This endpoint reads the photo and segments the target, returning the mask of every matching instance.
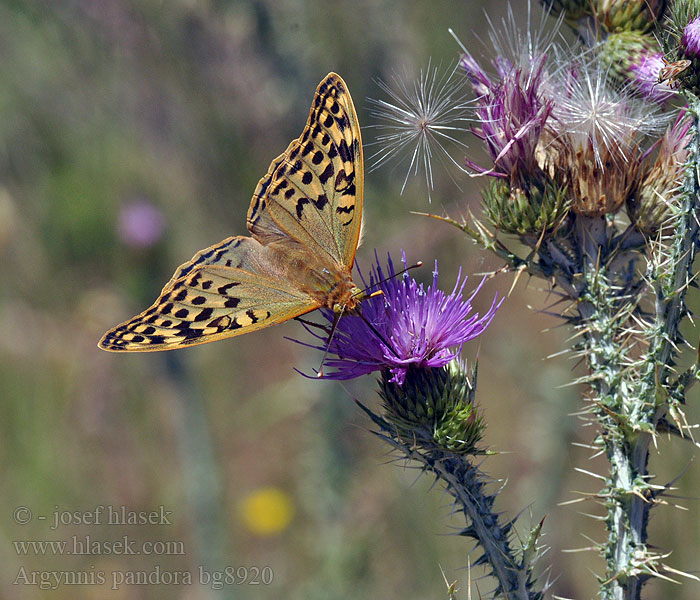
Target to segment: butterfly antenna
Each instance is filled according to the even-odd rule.
[[[378,285],[401,275],[402,275],[412,269],[421,267],[424,264],[423,261],[418,261],[413,265],[409,266],[398,272],[379,281],[373,283],[365,288],[365,289],[355,293],[352,297],[359,297],[364,296],[367,290]],[[381,294],[376,292],[366,297],[374,297],[375,295],[379,295]]]

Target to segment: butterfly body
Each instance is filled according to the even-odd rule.
[[[363,182],[363,160],[360,130],[352,100],[342,79],[332,72],[318,85],[307,124],[300,137],[292,142],[284,153],[272,162],[267,173],[258,183],[248,212],[247,223],[251,236],[234,236],[199,252],[189,261],[180,266],[151,307],[107,332],[98,345],[108,351],[153,351],[173,349],[236,336],[297,317],[319,308],[329,308],[338,314],[355,310],[361,299],[361,291],[353,282],[351,273],[361,230]]]

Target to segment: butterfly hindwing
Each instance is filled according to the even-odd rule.
[[[107,332],[98,345],[104,349],[115,351],[155,351],[203,343],[239,335],[290,319],[318,308],[319,303],[291,282],[276,276],[280,268],[266,249],[252,238],[239,236],[224,241],[200,252],[191,260],[179,267],[154,304],[147,310]]]
[[[248,227],[253,235],[264,243],[282,238],[292,238],[317,255],[348,269],[352,267],[360,235],[363,198],[363,160],[360,128],[353,104],[344,82],[338,75],[331,73],[318,85],[307,124],[299,139],[292,142],[284,153],[273,161],[268,172],[258,183],[248,214]]]

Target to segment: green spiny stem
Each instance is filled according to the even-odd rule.
[[[626,349],[621,340],[630,306],[625,306],[611,282],[605,264],[599,256],[593,257],[595,232],[584,231],[589,243],[582,242],[584,249],[584,289],[579,307],[579,313],[586,330],[584,342],[591,374],[590,381],[596,396],[593,400],[594,411],[602,430],[599,441],[610,463],[610,472],[600,497],[606,508],[606,522],[608,538],[603,550],[606,561],[606,574],[601,586],[601,597],[607,600],[639,600],[645,569],[650,561],[645,545],[649,503],[643,498],[648,494],[647,473],[648,446],[650,437],[635,419],[639,402],[645,402],[630,394],[631,388],[628,371],[624,366],[627,361]]]
[[[495,495],[485,491],[488,479],[471,461],[467,456],[438,449],[421,451],[409,440],[404,440],[397,434],[393,425],[363,405],[358,403],[381,430],[374,433],[408,459],[419,463],[425,471],[433,473],[454,499],[459,511],[465,515],[468,525],[459,534],[475,539],[484,554],[472,564],[487,564],[498,583],[494,596],[514,600],[541,600],[544,594],[537,589],[533,572],[533,565],[537,552],[517,553],[511,548],[510,538],[513,522],[502,523],[499,513],[493,510]]]
[[[668,256],[650,269],[649,277],[653,283],[656,296],[656,313],[654,322],[645,333],[650,341],[650,348],[640,369],[641,375],[640,387],[643,392],[650,389],[656,390],[658,386],[672,387],[668,381],[676,348],[683,342],[679,334],[679,324],[686,313],[685,304],[685,296],[692,277],[693,262],[698,248],[698,195],[700,191],[700,101],[694,95],[689,100],[688,112],[693,116],[693,136],[688,148],[689,154],[683,191],[681,197],[681,208],[673,235]],[[653,407],[659,418],[664,413],[665,406],[658,406],[656,402]],[[689,382],[679,381],[685,389]]]
[[[698,222],[696,214],[698,203],[700,153],[698,147],[700,136],[697,99],[693,98],[689,104],[694,123],[694,135],[690,144],[687,174],[681,199],[681,208],[667,256],[663,261],[652,262],[649,275],[656,297],[656,312],[654,321],[642,332],[649,341],[649,350],[630,373],[620,390],[620,419],[611,432],[605,424],[610,418],[602,414],[601,423],[604,429],[604,446],[612,468],[606,491],[609,495],[607,521],[609,536],[606,554],[608,561],[608,577],[602,588],[602,598],[614,600],[639,600],[644,581],[659,570],[658,557],[650,554],[646,546],[648,520],[654,497],[647,471],[650,444],[658,423],[668,410],[667,399],[675,397],[674,390],[683,382],[670,383],[669,378],[675,353],[682,340],[678,330],[685,313],[685,295],[691,278],[698,237]],[[609,406],[616,412],[618,407]]]
[[[468,235],[476,244],[493,253],[500,258],[514,271],[526,270],[529,273],[547,279],[548,275],[535,261],[528,258],[522,258],[510,250],[501,242],[484,225],[474,218],[471,219],[477,229],[472,229],[467,222],[461,223],[451,218],[433,214],[416,212],[415,214],[432,218],[449,224],[459,229]]]

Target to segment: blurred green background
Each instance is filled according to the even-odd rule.
[[[0,464],[3,492],[0,502],[0,597],[9,599],[274,598],[446,598],[442,569],[465,599],[470,543],[449,533],[462,522],[450,517],[449,498],[414,470],[393,461],[353,402],[377,403],[372,376],[344,384],[303,379],[294,369],[311,373],[321,356],[283,338],[305,336],[294,322],[239,338],[173,353],[114,355],[96,349],[103,331],[148,306],[177,266],[199,250],[230,235],[245,233],[245,214],[256,183],[271,162],[303,128],[315,85],[331,69],[346,79],[364,126],[373,124],[366,98],[383,96],[372,79],[417,72],[428,63],[448,65],[459,49],[446,30],[450,27],[472,48],[487,29],[482,4],[495,22],[505,13],[506,2],[343,0],[337,2],[189,0],[56,0],[0,1]],[[602,471],[605,463],[571,442],[588,443],[596,433],[571,414],[582,408],[582,387],[561,387],[583,371],[567,357],[544,358],[564,347],[568,333],[557,319],[537,311],[551,303],[540,283],[522,278],[485,335],[464,352],[480,361],[478,398],[489,425],[485,443],[502,453],[485,461],[485,470],[508,483],[496,506],[512,515],[522,511],[521,528],[546,517],[544,542],[552,548],[543,560],[558,595],[577,598],[595,597],[602,561],[592,552],[562,553],[563,549],[590,547],[603,537],[602,525],[582,513],[602,513],[592,501],[563,507],[558,504],[597,490],[600,482],[576,473],[574,467]],[[376,248],[428,263],[416,276],[428,281],[433,259],[439,259],[442,287],[450,290],[460,266],[473,274],[501,267],[451,228],[411,214],[411,210],[446,211],[454,216],[478,209],[478,181],[460,179],[461,191],[441,173],[429,207],[424,181],[414,179],[400,197],[403,169],[382,168],[366,176],[365,237],[357,261],[368,267]],[[674,568],[697,572],[700,539],[697,501],[700,473],[690,442],[660,439],[650,465],[660,485],[680,475],[676,501],[691,512],[664,507],[654,510],[650,538]],[[183,553],[143,556],[20,553],[13,541],[86,539],[182,542]],[[70,523],[51,530],[54,511],[91,512],[97,505],[172,511],[171,524],[107,526]],[[275,577],[270,585],[228,585],[219,591],[198,583],[200,565],[207,574],[229,567],[270,567]],[[40,571],[106,573],[105,585],[61,585],[52,593],[26,583]],[[112,573],[192,571],[192,585],[124,585],[112,590]],[[697,599],[700,586],[651,582],[647,597]],[[476,302],[481,311],[511,287],[510,274],[490,279]],[[33,512],[29,524],[17,524],[15,509],[24,505]],[[483,578],[476,584],[484,597],[492,584]],[[691,422],[700,417],[696,402],[687,409]],[[526,1],[514,0],[516,13],[525,15]],[[365,129],[365,142],[371,142],[376,130]]]

